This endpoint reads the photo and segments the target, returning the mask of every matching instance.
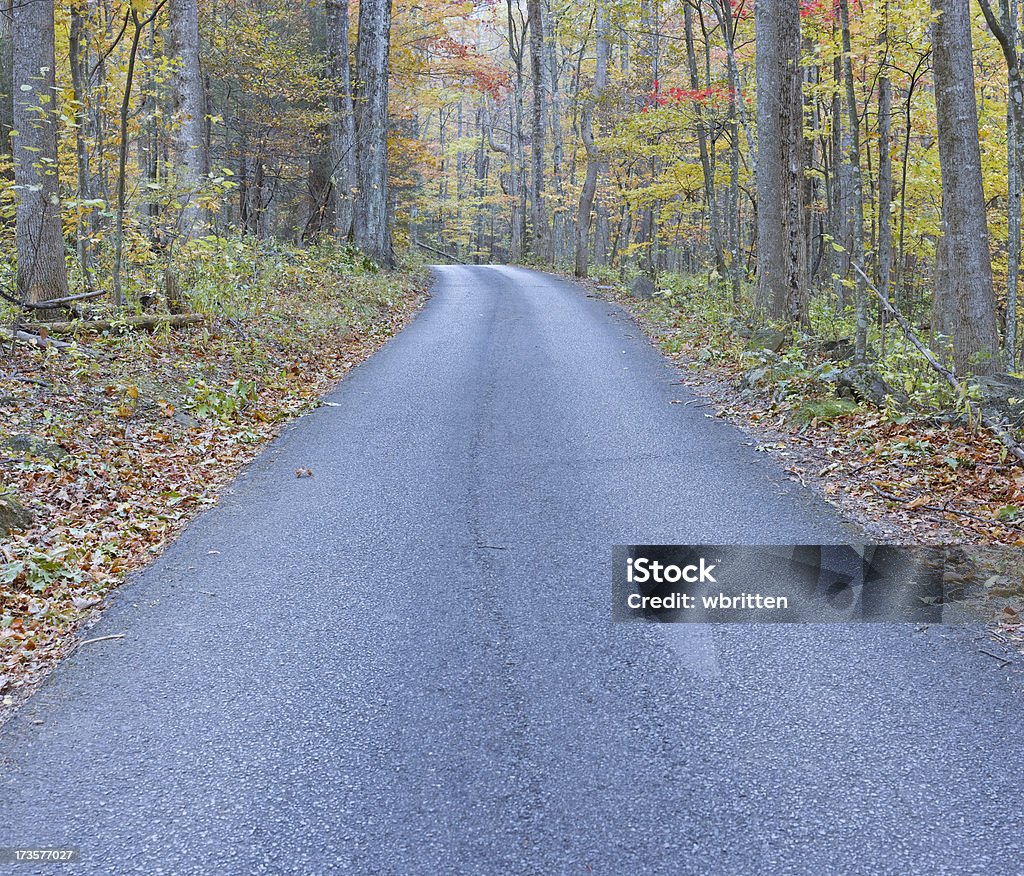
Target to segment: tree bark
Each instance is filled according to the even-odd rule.
[[[1007,147],[1008,238],[1007,245],[1008,263],[1005,343],[1006,362],[1012,367],[1017,355],[1017,312],[1021,249],[1022,170],[1024,170],[1024,79],[1021,72],[1017,10],[1017,0],[1000,0],[1001,20],[996,17],[988,0],[978,0],[990,29],[1000,44],[1008,70]]]
[[[578,206],[576,236],[575,275],[582,278],[588,276],[588,250],[592,211],[601,161],[595,141],[593,129],[595,108],[607,84],[608,49],[607,30],[607,15],[602,0],[598,0],[595,19],[596,63],[592,92],[584,107],[580,123],[580,131],[587,157],[587,168]]]
[[[200,191],[209,172],[209,165],[204,127],[205,113],[205,97],[200,62],[197,0],[171,0],[169,11],[169,51],[175,59],[172,80],[174,123],[172,130],[172,148],[182,209],[179,220],[179,232],[185,240],[203,232],[206,212],[198,200]]]
[[[14,17],[13,77],[15,144],[15,182],[18,194],[16,213],[17,279],[18,294],[23,301],[36,303],[69,295],[61,220],[57,163],[57,97],[55,89],[54,0],[35,0],[19,6]]]
[[[331,133],[335,203],[335,233],[344,240],[351,236],[353,219],[353,191],[355,187],[355,130],[350,57],[348,0],[326,0],[329,71],[332,80],[331,107]]]
[[[391,16],[391,0],[362,0],[359,11],[356,62],[359,94],[356,104],[356,190],[353,219],[354,241],[363,253],[379,265],[391,268],[395,263],[388,218],[388,162],[387,143],[388,121],[388,80]]]
[[[850,257],[853,264],[864,270],[865,237],[864,232],[864,200],[860,158],[859,116],[857,105],[852,62],[852,50],[849,17],[849,0],[839,0],[842,35],[842,70],[847,116],[844,132],[844,155],[850,187],[847,207],[851,249]],[[853,280],[855,291],[855,361],[864,361],[866,354],[868,323],[866,288],[861,272],[857,272]]]
[[[547,262],[552,258],[549,225],[544,193],[546,169],[545,140],[545,107],[547,84],[544,44],[545,40],[541,0],[527,0],[532,84],[531,127],[531,197],[532,253]]]
[[[943,230],[947,244],[946,286],[937,297],[937,303],[947,311],[939,321],[951,326],[954,362],[959,373],[991,373],[999,367],[999,342],[982,179],[969,7],[963,0],[932,0],[932,10],[938,16],[933,26],[933,58],[939,154],[943,188],[942,207]]]
[[[805,166],[802,99],[802,71],[800,65],[800,6],[792,0],[760,0],[755,15],[758,149],[756,168],[758,201],[757,231],[758,249],[758,307],[772,318],[802,325],[808,324],[807,259],[805,224]]]

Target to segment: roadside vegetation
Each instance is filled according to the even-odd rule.
[[[61,335],[67,347],[4,344],[0,374],[0,405],[4,423],[0,448],[0,705],[13,705],[74,642],[73,633],[90,620],[104,598],[131,572],[152,561],[193,516],[216,503],[219,492],[290,419],[319,404],[320,396],[402,327],[423,300],[427,272],[413,265],[395,273],[380,272],[350,249],[329,242],[302,249],[248,237],[205,241],[197,254],[203,264],[190,300],[201,322],[176,329],[158,322],[152,331],[131,330],[123,313],[96,311],[113,325],[100,333],[84,321],[75,332]]]

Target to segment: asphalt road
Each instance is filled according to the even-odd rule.
[[[615,308],[545,275],[509,268],[440,268],[432,299],[411,327],[346,380],[323,407],[294,424],[159,561],[124,587],[92,635],[127,634],[80,650],[0,732],[0,846],[78,846],[86,873],[517,874],[1020,873],[1024,804],[1024,693],[1016,665],[1000,670],[971,629],[900,626],[682,626],[610,623],[609,546],[618,543],[844,542],[856,537],[831,509],[794,485],[738,432],[693,403],[672,369]]]

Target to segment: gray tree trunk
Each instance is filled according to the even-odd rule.
[[[1024,82],[1021,71],[1017,11],[1017,0],[1000,0],[1001,20],[997,19],[988,0],[979,0],[984,15],[1003,52],[1008,72],[1007,141],[1008,189],[1008,262],[1005,346],[1007,364],[1012,367],[1017,355],[1017,312],[1021,249],[1021,222],[1022,176],[1024,153]]]
[[[879,151],[878,188],[878,239],[877,272],[879,288],[885,298],[889,299],[891,288],[891,273],[893,254],[892,210],[893,196],[893,177],[891,156],[892,140],[892,91],[887,57],[888,45],[888,34],[883,32],[881,39],[883,50],[882,68],[879,78],[878,119]]]
[[[855,359],[862,362],[866,357],[868,322],[866,285],[861,272],[865,271],[864,199],[860,160],[859,117],[852,64],[852,51],[849,18],[849,0],[840,0],[840,10],[843,52],[842,67],[847,116],[844,140],[844,158],[847,168],[850,187],[848,208],[851,249],[850,257],[853,265],[860,270],[851,278],[855,289]]]
[[[206,212],[198,201],[200,191],[209,171],[204,125],[205,115],[205,99],[200,62],[197,0],[172,0],[169,11],[169,51],[176,61],[172,77],[174,124],[172,130],[172,149],[180,201],[183,206],[179,221],[179,232],[186,239],[203,232]]]
[[[607,15],[602,0],[598,0],[595,20],[596,60],[595,76],[591,95],[584,107],[580,124],[580,130],[587,158],[587,168],[578,206],[576,236],[575,275],[582,278],[588,276],[588,250],[592,211],[601,161],[594,137],[593,126],[595,109],[607,83],[607,71],[609,50],[607,36]]]
[[[13,0],[1,0],[0,5],[0,152],[7,155],[12,154],[11,133],[14,129],[13,112],[13,58],[14,48],[13,25]]]
[[[391,0],[361,0],[359,11],[356,62],[358,89],[355,118],[356,144],[356,190],[353,219],[354,241],[363,253],[379,265],[391,268],[395,262],[388,219],[387,150],[388,110],[388,62],[391,22]]]
[[[535,256],[550,261],[552,257],[549,225],[544,195],[546,168],[545,143],[545,106],[547,87],[545,71],[544,42],[545,38],[541,4],[542,0],[528,0],[528,22],[530,33],[530,55],[532,80],[531,133],[531,197],[532,251]]]
[[[806,324],[808,320],[807,253],[805,228],[805,156],[803,131],[802,72],[800,65],[800,6],[793,0],[760,0],[755,15],[758,149],[756,168],[758,203],[757,231],[758,249],[758,307],[773,318],[796,324]]]
[[[720,276],[724,276],[726,268],[718,217],[717,202],[715,187],[714,169],[708,147],[708,133],[703,111],[698,103],[696,110],[696,126],[699,154],[703,175],[710,234],[710,241],[716,268]],[[689,4],[684,4],[684,28],[690,86],[695,91],[699,90],[700,84],[694,41],[692,17],[693,13]]]
[[[333,85],[331,100],[331,132],[335,202],[335,230],[340,238],[349,238],[352,232],[353,212],[353,191],[356,185],[355,166],[355,129],[350,58],[348,0],[327,0],[327,39],[330,74]]]
[[[932,0],[932,9],[938,16],[933,26],[933,57],[939,154],[943,187],[942,215],[947,251],[945,286],[936,298],[937,305],[946,311],[937,322],[951,327],[954,363],[960,373],[991,373],[999,366],[999,343],[982,178],[973,64],[969,5],[963,0]]]
[[[14,141],[15,176],[18,198],[16,211],[17,285],[21,301],[36,303],[69,295],[61,220],[57,165],[57,98],[55,88],[54,0],[35,0],[16,7],[13,26],[13,61],[14,127],[18,134]]]

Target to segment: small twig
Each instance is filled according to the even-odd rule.
[[[1012,661],[1001,656],[995,654],[985,649],[978,649],[979,653],[984,654],[996,660],[1000,663],[999,669],[1004,668],[1012,663]]]
[[[118,634],[107,635],[85,640],[79,642],[75,649],[76,650],[85,645],[103,641],[124,638],[126,634],[122,633]]]

